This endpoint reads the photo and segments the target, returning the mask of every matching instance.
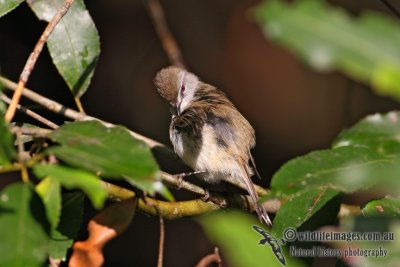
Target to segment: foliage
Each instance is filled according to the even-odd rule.
[[[316,70],[322,71],[339,70],[355,80],[366,82],[372,86],[378,94],[391,96],[400,100],[400,52],[398,48],[400,44],[400,22],[380,13],[369,11],[356,18],[348,14],[345,10],[329,6],[325,1],[317,0],[298,0],[290,4],[285,1],[272,0],[266,1],[257,7],[256,14],[257,21],[261,24],[266,36],[272,40],[286,47]]]
[[[16,138],[9,129],[15,126],[4,122],[4,105],[0,101],[0,174],[19,170],[23,181],[10,184],[0,191],[0,227],[7,230],[0,231],[0,266],[43,266],[47,259],[65,260],[69,250],[75,242],[82,225],[84,197],[89,199],[94,208],[102,209],[108,196],[104,181],[108,179],[124,182],[153,197],[157,192],[172,201],[172,196],[161,180],[161,172],[148,145],[135,138],[122,126],[109,127],[97,121],[80,121],[66,123],[43,137]],[[398,176],[400,172],[400,112],[393,112],[370,115],[352,127],[341,132],[329,149],[314,151],[288,161],[273,176],[270,192],[262,200],[277,199],[282,204],[274,219],[273,228],[266,231],[279,241],[287,228],[314,230],[321,226],[337,224],[340,195],[372,191],[382,192],[378,200],[370,198],[362,208],[360,218],[350,214],[346,219],[338,218],[341,231],[354,231],[372,226],[385,225],[387,229],[398,233],[399,199],[395,197],[400,187]],[[379,13],[368,12],[356,18],[341,9],[335,8],[320,0],[298,0],[293,2],[270,0],[257,7],[255,14],[267,37],[286,47],[318,71],[338,70],[353,79],[369,83],[377,93],[400,99],[400,23]],[[82,0],[77,0],[51,35],[47,43],[54,64],[74,95],[79,98],[89,87],[100,52],[99,37],[95,26]],[[238,212],[213,213],[199,219],[207,235],[225,251],[228,261],[234,266],[281,266],[271,247],[260,245],[260,235],[251,228],[257,223],[247,215]],[[130,203],[122,221],[114,221],[122,212],[114,207],[123,205],[111,206],[97,216],[104,224],[89,225],[89,230],[96,236],[85,243],[85,257],[94,246],[100,256],[106,240],[97,239],[104,230],[110,240],[128,226],[136,209],[136,203]],[[27,1],[33,11],[39,19],[49,21],[63,1]],[[0,9],[0,17],[17,7],[23,1],[3,0]],[[282,245],[283,252],[289,266],[304,266],[303,262],[288,255],[288,248],[294,244]],[[30,159],[26,161],[14,143],[34,148]],[[394,243],[384,244],[394,256],[385,259],[388,264],[395,261],[399,246]],[[379,266],[377,262],[366,259],[355,265]],[[361,248],[376,247],[375,243],[361,242],[355,245]],[[106,224],[113,226],[106,229],[101,227]],[[83,248],[74,246],[75,251]]]

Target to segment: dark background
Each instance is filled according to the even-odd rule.
[[[260,173],[264,177],[263,186],[267,185],[272,175],[285,161],[313,150],[328,148],[335,136],[343,129],[368,114],[396,109],[400,106],[390,99],[375,96],[367,86],[355,82],[338,73],[319,74],[311,70],[285,49],[276,46],[265,39],[259,27],[252,21],[250,9],[257,1],[221,0],[187,0],[183,1],[163,0],[162,4],[171,30],[177,40],[189,69],[198,75],[202,80],[215,85],[224,91],[256,129],[257,143],[254,154]],[[83,105],[88,114],[117,124],[121,124],[137,132],[169,145],[168,128],[170,117],[167,106],[157,94],[152,82],[156,72],[169,64],[147,12],[145,1],[126,1],[86,0],[86,5],[99,31],[102,52],[90,88],[82,98]],[[29,54],[47,23],[38,20],[24,2],[15,10],[0,19],[0,73],[16,82]],[[128,231],[106,246],[106,266],[156,266],[159,232],[158,219],[138,213]],[[213,251],[213,245],[208,242],[199,225],[192,218],[166,222],[165,266],[192,266],[204,256]],[[46,48],[40,57],[28,83],[28,87],[70,107],[75,107],[68,88],[52,64]],[[335,5],[344,7],[356,16],[366,9],[374,9],[390,14],[379,0],[351,1],[329,1]],[[64,119],[40,109],[28,102],[22,101],[26,105],[59,123]],[[163,158],[158,158],[163,169],[173,172],[178,170]],[[183,193],[182,198],[194,197]],[[27,120],[18,115],[16,120]]]

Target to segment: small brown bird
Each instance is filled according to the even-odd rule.
[[[171,105],[172,119],[169,132],[171,141],[175,151],[189,167],[196,171],[202,171],[197,176],[209,183],[213,184],[224,181],[239,185],[248,191],[260,221],[272,226],[272,224],[264,207],[256,202],[258,198],[251,180],[253,172],[248,160],[253,160],[249,150],[255,146],[255,133],[250,123],[246,120],[222,91],[211,85],[201,82],[197,76],[183,69],[172,66],[159,71],[154,81],[158,92]]]

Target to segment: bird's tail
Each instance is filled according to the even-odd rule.
[[[246,167],[244,167],[245,171],[244,179],[245,186],[250,196],[253,205],[260,221],[260,222],[265,224],[268,226],[272,226],[272,223],[265,208],[262,204],[258,203],[258,196],[256,192],[253,184],[251,178],[249,171]]]

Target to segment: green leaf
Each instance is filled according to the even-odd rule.
[[[368,116],[349,129],[342,132],[335,141],[333,145],[334,148],[344,146],[360,146],[369,148],[379,153],[387,155],[400,155],[400,112],[393,112],[395,111],[384,114],[376,114]]]
[[[15,155],[15,151],[13,145],[13,137],[7,125],[4,120],[4,116],[2,112],[0,112],[0,166],[2,165],[9,164],[11,159],[13,159]]]
[[[261,25],[267,37],[288,48],[315,69],[321,71],[337,69],[356,80],[365,82],[374,87],[377,93],[394,97],[400,100],[400,49],[400,22],[386,15],[374,12],[364,12],[361,16],[351,17],[344,9],[334,8],[328,5],[325,1],[313,0],[300,0],[288,3],[284,1],[271,0],[265,1],[257,7],[256,18]]]
[[[390,170],[400,163],[396,158],[385,156],[370,149],[363,147],[344,146],[333,149],[312,152],[306,155],[291,160],[284,164],[279,171],[274,174],[271,184],[271,189],[278,197],[293,194],[306,189],[325,187],[339,191],[349,193],[363,189],[367,189],[378,182],[377,177],[381,177],[389,181],[389,175],[396,175]]]
[[[98,33],[94,23],[87,10],[82,0],[75,0],[70,9],[51,34],[47,42],[51,57],[58,70],[68,85],[72,92],[76,97],[80,97],[87,89],[90,83],[100,52],[100,45]],[[50,1],[44,0],[30,1],[30,6],[38,18],[49,22],[58,10],[63,4],[65,0],[56,0]]]
[[[220,212],[207,215],[201,218],[200,221],[209,239],[217,244],[221,249],[230,265],[237,267],[245,267],[252,266],[256,267],[273,266],[283,266],[277,259],[270,246],[266,245],[259,245],[259,241],[264,238],[253,229],[253,225],[257,225],[257,222],[250,216],[243,213],[230,211],[232,212]],[[303,266],[300,262],[285,255],[287,266]]]
[[[47,177],[41,181],[36,187],[36,191],[41,198],[44,204],[47,218],[50,223],[52,229],[56,228],[58,224],[61,210],[61,187],[59,181],[55,178],[51,177]]]
[[[79,233],[83,217],[84,198],[83,194],[77,192],[72,193],[67,193],[62,196],[62,207],[60,224],[58,225],[57,229],[52,231],[51,235],[50,244],[50,257],[53,259],[60,259],[65,261],[67,255],[68,249],[72,246],[74,241],[77,237]]]
[[[55,130],[50,137],[55,141],[61,144],[61,146],[50,148],[47,153],[52,153],[62,160],[72,165],[92,171],[108,178],[114,178],[119,179],[123,177],[130,183],[151,194],[157,191],[162,192],[163,186],[160,180],[160,174],[158,166],[149,148],[142,142],[133,138],[124,127],[107,128],[100,123],[95,121],[82,122],[68,123]]]
[[[329,201],[339,193],[334,190],[326,188],[312,188],[314,189],[305,190],[300,192],[291,198],[281,206],[274,219],[272,232],[275,236],[279,238],[283,236],[284,230],[290,227],[297,228],[300,226],[319,210]]]
[[[362,209],[362,213],[366,216],[382,215],[399,218],[400,216],[400,199],[387,196],[387,197],[380,199],[371,201],[365,205],[366,206]]]
[[[0,17],[1,17],[14,9],[21,3],[24,1],[22,0],[2,0],[0,4]]]
[[[79,189],[83,191],[88,196],[92,203],[95,208],[101,208],[103,205],[107,197],[107,194],[101,180],[95,175],[89,172],[83,170],[66,167],[58,165],[35,165],[33,170],[34,170],[35,175],[41,178],[49,176],[55,179],[63,186],[69,189]]]
[[[41,221],[45,216],[44,209],[41,200],[36,194],[32,186],[27,184],[15,183],[4,188],[0,194],[0,230],[0,249],[1,253],[0,262],[0,266],[27,267],[42,266],[45,262],[48,249],[48,235],[47,233],[48,225],[46,221]]]

